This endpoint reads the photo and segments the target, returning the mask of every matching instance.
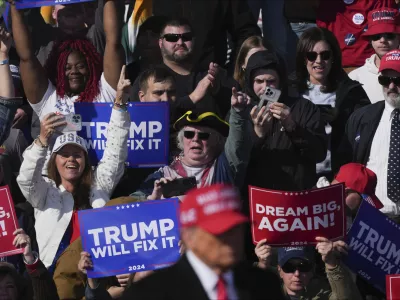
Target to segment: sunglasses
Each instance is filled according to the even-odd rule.
[[[212,133],[206,132],[197,132],[197,138],[203,141],[207,141],[209,138],[211,134]],[[195,137],[196,133],[195,131],[184,131],[184,137],[188,139],[193,139]]]
[[[392,77],[380,75],[379,77],[378,75],[378,82],[383,86],[388,86],[391,84],[389,83],[393,83],[397,86],[400,86],[400,77]]]
[[[168,42],[176,42],[180,39],[182,39],[182,43],[183,42],[191,41],[193,38],[193,34],[190,32],[185,32],[187,33],[180,34],[176,34],[168,33],[163,35],[162,38],[164,39]]]
[[[394,40],[396,38],[396,34],[394,33],[380,33],[382,34],[378,34],[371,36],[371,40],[374,41],[380,40],[382,37],[387,40]]]
[[[296,269],[297,270],[301,273],[306,273],[311,271],[312,269],[312,264],[308,262],[303,261],[301,262],[293,262],[289,261],[281,267],[284,273],[295,273]]]
[[[306,56],[307,60],[311,61],[312,62],[316,60],[319,54],[322,60],[326,61],[330,59],[332,54],[331,51],[326,50],[328,51],[323,51],[319,53],[312,51],[306,52]]]

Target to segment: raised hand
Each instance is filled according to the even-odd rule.
[[[130,274],[128,273],[126,274],[124,274],[116,275],[117,280],[121,287],[126,288],[129,282],[130,276]]]
[[[233,87],[232,90],[231,102],[231,106],[237,111],[239,112],[244,110],[250,103],[250,97],[246,94],[242,92],[237,91],[235,87]]]
[[[272,113],[268,112],[266,112],[266,106],[263,106],[257,113],[257,106],[254,106],[251,111],[250,114],[251,119],[254,125],[254,131],[257,137],[261,139],[263,138],[271,131],[273,122],[272,123],[273,116],[272,118]]]
[[[321,254],[321,257],[323,261],[327,266],[329,268],[335,268],[339,263],[340,259],[340,255],[341,253],[346,254],[349,248],[347,244],[346,243],[342,241],[338,241],[334,242],[329,240],[329,239],[322,237],[316,237],[316,241],[318,241],[317,245],[316,246],[317,251]]]
[[[83,273],[86,274],[88,269],[92,269],[93,267],[93,265],[90,254],[87,252],[82,251],[80,255],[80,259],[78,263],[78,270]]]
[[[260,241],[259,241],[255,249],[255,253],[259,259],[258,266],[259,267],[263,269],[269,268],[271,259],[272,251],[272,247],[266,244],[267,240],[268,239],[264,239]]]
[[[211,80],[211,86],[212,92],[214,95],[219,92],[220,86],[221,77],[226,71],[222,68],[217,64],[212,62],[211,62],[209,65],[208,75]]]
[[[25,233],[23,229],[20,228],[13,232],[13,234],[15,237],[13,241],[13,243],[14,247],[19,248],[24,248],[24,250],[23,255],[26,262],[26,263],[30,264],[34,263],[35,259],[35,257],[32,251],[31,246],[31,241],[29,236]]]
[[[2,26],[0,26],[0,55],[4,56],[4,55],[8,57],[8,53],[11,47],[12,42],[12,38],[10,33],[6,31],[6,29]]]
[[[294,128],[295,124],[291,116],[290,108],[283,103],[277,102],[275,102],[270,105],[270,112],[272,113],[273,117],[279,120],[284,128],[289,131],[291,131],[293,127]]]
[[[44,118],[41,123],[40,132],[40,141],[43,145],[47,145],[48,143],[48,139],[57,131],[57,127],[61,126],[66,125],[66,123],[64,115],[60,115],[55,113],[48,113]]]
[[[171,178],[167,177],[165,178],[160,178],[159,180],[155,180],[152,194],[147,197],[148,200],[154,200],[163,199],[164,197],[162,194],[162,185],[174,180],[176,178]]]
[[[117,86],[116,103],[121,104],[125,104],[128,102],[129,98],[129,94],[131,87],[131,81],[128,79],[126,79],[126,67],[127,66],[123,65],[121,71],[120,77]]]

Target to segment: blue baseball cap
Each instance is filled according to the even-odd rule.
[[[289,260],[294,258],[301,259],[307,261],[311,263],[314,263],[314,248],[309,246],[307,247],[282,247],[278,249],[278,264],[281,266],[285,265]]]

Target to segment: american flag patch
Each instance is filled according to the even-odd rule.
[[[366,201],[374,207],[376,208],[376,206],[374,202],[371,197],[365,194],[360,195],[362,196],[363,200],[364,200]]]

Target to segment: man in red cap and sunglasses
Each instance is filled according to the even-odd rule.
[[[379,70],[380,74],[378,80],[382,88],[385,100],[362,108],[353,113],[346,126],[346,135],[342,145],[343,157],[349,161],[357,162],[365,165],[377,175],[377,183],[376,194],[383,204],[381,211],[391,218],[400,223],[400,138],[400,50],[392,50],[382,57]]]
[[[240,199],[235,189],[227,185],[219,184],[193,190],[188,193],[180,206],[181,237],[187,251],[175,265],[169,268],[158,271],[135,284],[128,290],[125,299],[148,299],[181,300],[194,299],[198,300],[265,299],[277,300],[284,299],[280,286],[279,277],[271,271],[264,271],[243,262],[244,256],[244,225],[248,220],[240,211]]]
[[[383,93],[378,81],[378,76],[381,59],[386,53],[399,48],[400,40],[400,15],[397,9],[390,8],[382,8],[371,11],[368,15],[368,30],[363,33],[362,38],[369,40],[375,52],[371,57],[367,58],[363,66],[349,73],[349,78],[360,81],[372,104],[385,99],[384,98]]]

